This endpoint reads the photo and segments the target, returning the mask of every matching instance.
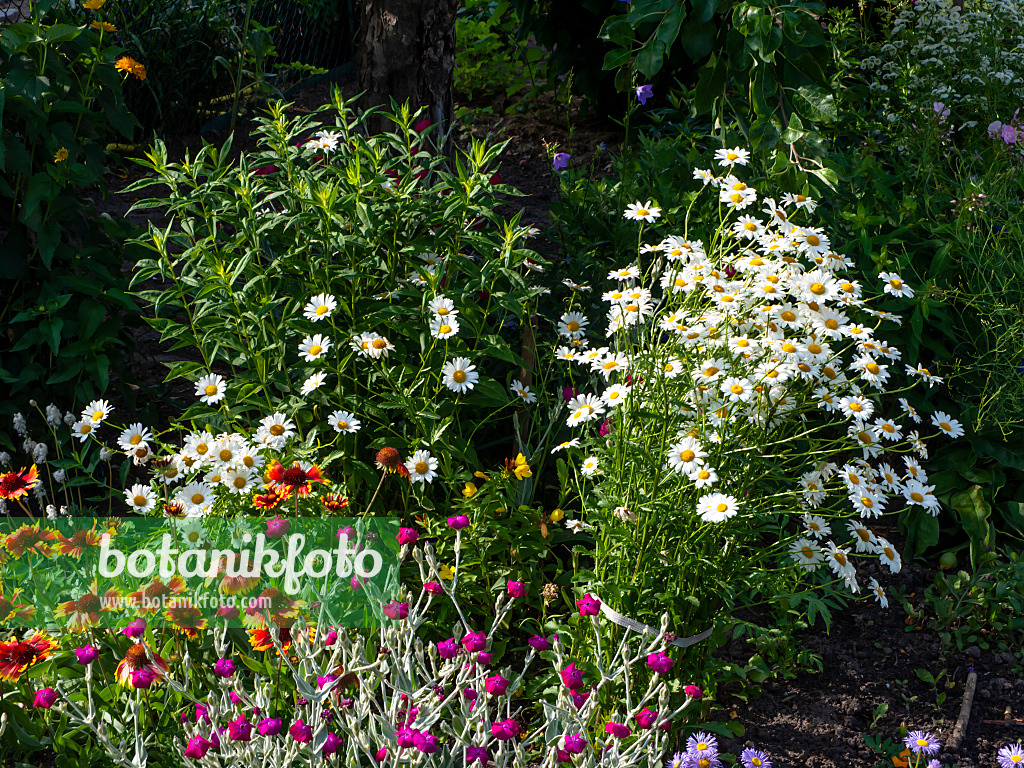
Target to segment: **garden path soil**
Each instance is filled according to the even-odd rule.
[[[977,691],[966,735],[957,753],[941,752],[942,763],[967,768],[994,767],[997,748],[1024,739],[1024,721],[1002,722],[1008,706],[1014,719],[1024,717],[1024,677],[1019,649],[1016,656],[971,648],[974,655],[943,648],[936,633],[916,625],[908,625],[906,613],[892,594],[887,611],[870,602],[855,603],[835,616],[829,633],[820,625],[799,634],[796,642],[821,657],[823,672],[765,681],[760,688],[760,696],[746,703],[730,696],[728,686],[711,709],[712,720],[740,722],[746,730],[741,738],[720,740],[726,750],[736,755],[747,745],[766,750],[777,766],[816,768],[893,768],[893,762],[867,748],[863,733],[898,739],[900,726],[933,730],[947,741],[958,716],[968,671],[973,668],[978,674]],[[503,98],[489,104],[493,111],[462,127],[457,141],[463,145],[472,137],[511,141],[498,168],[503,180],[526,195],[509,201],[504,215],[523,209],[523,220],[543,227],[550,222],[548,207],[557,194],[548,146],[572,153],[574,165],[588,166],[602,141],[613,148],[622,138],[614,125],[582,120],[576,104],[567,119],[564,108],[542,99],[525,112],[505,111]],[[136,355],[124,374],[140,385],[158,387],[163,375],[159,363],[172,357],[151,332],[139,332]],[[159,224],[160,215],[126,214],[133,200],[117,192],[141,176],[136,166],[129,163],[111,179],[111,195],[96,205],[113,217],[127,216],[141,225],[148,218]],[[919,609],[922,590],[933,581],[934,572],[910,565],[899,575],[879,579],[902,593]],[[329,86],[321,85],[299,93],[291,111],[304,112],[327,100]],[[936,705],[936,691],[917,677],[918,668],[952,682],[943,705]],[[202,145],[200,136],[168,138],[168,153],[174,160]],[[720,650],[724,658],[744,663],[753,652],[741,639]],[[234,153],[253,148],[250,140],[236,140]],[[872,725],[874,711],[885,702],[889,710]],[[552,243],[534,242],[536,249],[552,253]],[[204,137],[219,145],[226,137],[214,134]],[[188,386],[173,394],[189,396]],[[863,568],[862,581],[874,574]]]

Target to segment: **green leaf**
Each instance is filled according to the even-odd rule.
[[[991,515],[991,507],[983,498],[980,485],[975,485],[971,489],[953,495],[950,502],[951,507],[959,514],[961,524],[970,539],[970,553],[972,566],[977,567],[981,564],[982,554],[988,550],[994,542],[992,540],[994,529],[989,522]]]

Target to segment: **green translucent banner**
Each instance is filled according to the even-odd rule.
[[[0,518],[0,626],[86,631],[91,628],[123,628],[143,618],[147,627],[166,626],[193,638],[208,628],[224,627],[264,630],[271,626],[293,628],[309,626],[375,627],[387,619],[381,608],[398,597],[399,569],[398,518],[227,517],[190,517],[186,518],[79,518],[48,520]]]

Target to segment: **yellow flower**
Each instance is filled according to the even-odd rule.
[[[454,569],[453,569],[446,565],[442,564],[438,569],[439,575],[443,580],[452,580],[454,576]]]
[[[478,491],[477,486],[471,482],[467,482],[462,492],[462,495],[467,498],[474,496]]]
[[[522,453],[519,453],[516,458],[514,464],[514,473],[519,480],[529,477],[532,477],[532,471]]]
[[[128,56],[122,56],[115,64],[115,69],[119,71],[129,72],[142,80],[146,80],[146,70],[143,64]]]
[[[106,22],[94,20],[89,25],[94,28],[103,32],[116,32],[117,28],[112,24]]]
[[[559,522],[564,518],[565,514],[563,510],[559,508],[557,508],[551,512],[550,517],[551,522]]]
[[[89,10],[96,11],[100,9],[105,4],[106,0],[87,0],[83,3],[83,7]]]
[[[474,477],[485,481],[489,479],[487,475],[482,472],[478,471],[474,473]]]
[[[68,151],[65,147],[61,147],[54,155],[54,162],[59,163],[67,160],[69,155]]]

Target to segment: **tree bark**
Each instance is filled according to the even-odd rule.
[[[363,107],[382,105],[388,111],[392,97],[400,105],[408,100],[412,112],[426,106],[428,120],[437,126],[434,135],[439,138],[446,135],[454,119],[453,98],[453,74],[455,63],[455,17],[460,0],[359,0],[360,28],[358,52],[359,88],[364,92]],[[392,124],[385,118],[376,116],[368,122],[368,129],[375,133],[388,130]]]

